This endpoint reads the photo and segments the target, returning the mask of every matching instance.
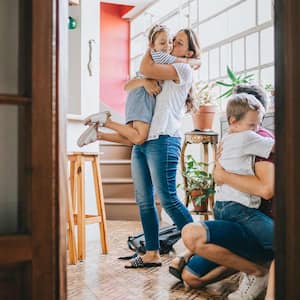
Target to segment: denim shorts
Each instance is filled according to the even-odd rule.
[[[154,111],[155,105],[155,97],[148,94],[144,88],[140,87],[129,92],[126,102],[125,109],[125,120],[126,124],[133,121],[141,121],[150,125]]]
[[[205,221],[202,223],[207,233],[207,243],[209,243],[217,245],[227,249],[236,254],[253,262],[260,263],[271,261],[273,258],[273,251],[265,249],[260,245],[253,235],[249,235],[249,231],[242,225],[238,223],[224,220],[215,220],[211,221]],[[219,265],[206,259],[198,255],[194,255],[189,261],[186,266],[187,270],[195,275],[200,277],[203,276],[218,266]]]
[[[263,213],[259,210],[255,208],[250,208],[243,205],[239,203],[230,201],[216,201],[214,208],[214,213],[215,219],[220,220],[224,220],[236,222],[244,226],[249,236],[257,240],[257,241],[261,247],[267,250],[273,250],[274,224],[273,219]]]

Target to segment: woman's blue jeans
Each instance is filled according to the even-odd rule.
[[[147,250],[159,250],[159,220],[157,210],[155,205],[154,192],[157,194],[162,206],[180,231],[184,225],[193,221],[192,217],[188,210],[178,198],[176,188],[176,173],[180,155],[181,143],[181,139],[176,137],[171,137],[166,135],[162,135],[157,139],[148,141],[141,145],[134,145],[132,152],[132,176],[134,181],[136,201],[138,205],[143,228],[145,237]]]

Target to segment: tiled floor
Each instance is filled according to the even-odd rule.
[[[215,291],[210,293],[206,290],[195,290],[185,287],[172,276],[168,272],[168,265],[172,258],[177,254],[164,255],[162,260],[164,265],[160,268],[142,269],[136,270],[123,268],[124,261],[118,260],[118,256],[131,255],[132,253],[128,248],[126,242],[128,236],[141,231],[140,223],[132,221],[108,221],[109,247],[109,255],[101,255],[101,247],[99,243],[99,237],[97,225],[89,225],[87,233],[87,258],[85,262],[81,262],[76,265],[68,265],[68,300],[75,300],[144,300],[148,299],[159,300],[204,299],[226,299],[226,295],[233,289],[237,278],[223,281],[222,285],[227,287],[226,292],[220,295]],[[183,248],[181,242],[177,242],[175,249],[179,254]]]

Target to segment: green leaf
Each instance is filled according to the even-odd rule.
[[[217,84],[228,87],[232,87],[234,85],[231,83],[225,83],[221,81],[216,81]]]
[[[194,163],[193,161],[188,161],[187,164],[187,168],[189,169],[193,167]]]
[[[228,77],[233,81],[231,82],[236,82],[237,79],[235,75],[228,65],[227,66],[227,71]]]
[[[194,201],[196,205],[199,205],[203,202],[201,201],[205,201],[207,199],[207,195],[204,194],[204,195],[199,196],[195,198],[194,197]]]
[[[254,74],[250,74],[248,75],[247,75],[243,78],[244,80],[248,79],[253,78]]]
[[[199,175],[206,177],[208,176],[208,173],[204,171],[199,171]]]
[[[219,99],[224,97],[228,97],[231,96],[233,92],[233,88],[230,89],[221,95],[216,99]]]
[[[241,80],[241,83],[249,83],[249,80],[245,79]]]

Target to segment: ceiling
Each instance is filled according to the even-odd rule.
[[[133,18],[139,14],[143,11],[151,4],[157,1],[158,0],[101,0],[101,2],[115,4],[125,5],[134,6],[134,8],[124,15],[123,18],[127,18],[129,19]]]

